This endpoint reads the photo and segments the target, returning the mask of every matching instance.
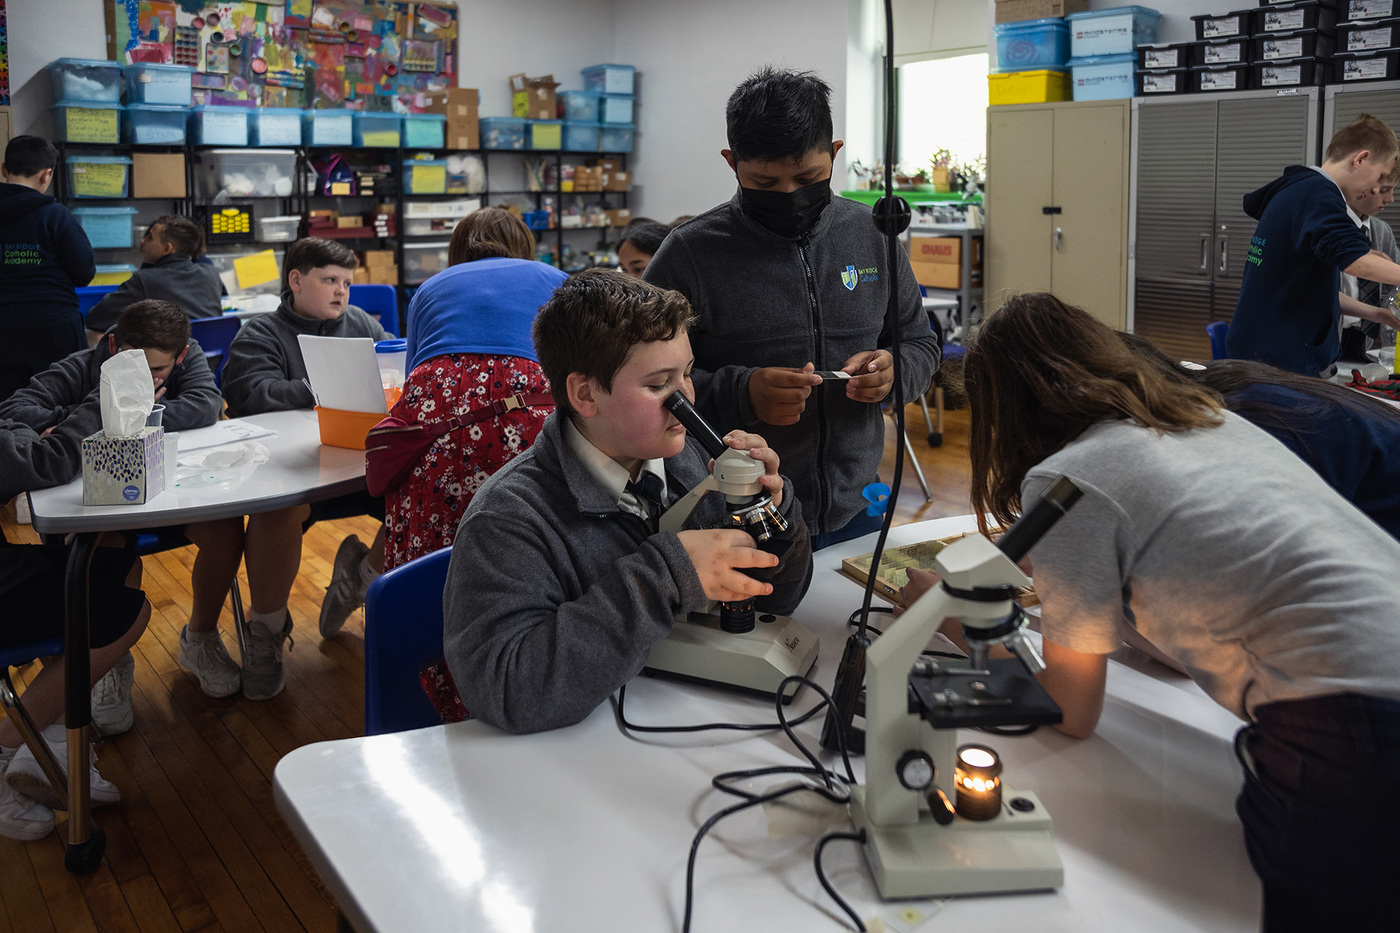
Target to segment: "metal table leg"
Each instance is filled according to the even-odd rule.
[[[65,610],[65,717],[68,751],[68,842],[65,852],[65,867],[71,872],[86,873],[95,869],[103,858],[106,834],[91,825],[87,728],[91,719],[89,595],[89,574],[97,533],[82,533],[77,535],[69,554],[65,577],[66,587]]]

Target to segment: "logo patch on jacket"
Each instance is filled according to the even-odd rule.
[[[847,266],[841,273],[841,279],[842,283],[847,290],[854,290],[859,281],[859,277],[856,268],[853,264]]]

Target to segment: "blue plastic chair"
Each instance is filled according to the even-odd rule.
[[[350,289],[349,302],[378,318],[381,325],[386,331],[395,336],[400,336],[399,327],[398,300],[396,290],[392,285],[378,284],[351,284]]]
[[[1212,357],[1213,360],[1228,359],[1226,344],[1229,324],[1227,322],[1219,321],[1207,325],[1206,330],[1210,341]]]
[[[205,354],[213,371],[216,384],[221,388],[222,373],[227,362],[229,349],[241,326],[241,318],[230,315],[215,317],[191,319],[191,337],[199,343]]]
[[[98,286],[82,286],[75,289],[78,302],[78,312],[85,318],[87,313],[105,296],[117,290],[118,286],[114,285],[100,285]]]
[[[420,669],[443,653],[443,594],[451,550],[449,546],[388,571],[376,579],[367,592],[365,606],[365,730],[367,735],[390,733],[441,724],[441,720],[418,681]]]

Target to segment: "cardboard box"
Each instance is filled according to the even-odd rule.
[[[339,229],[351,229],[365,226],[363,217],[359,215],[341,215],[337,217],[336,226]]]
[[[512,116],[531,119],[552,120],[558,119],[558,111],[555,92],[560,83],[553,80],[552,74],[538,77],[528,77],[522,73],[509,77],[512,93]]]
[[[958,237],[943,237],[911,236],[909,252],[910,262],[918,284],[927,287],[955,290],[961,288],[962,239]],[[980,284],[981,278],[982,254],[982,237],[973,237],[972,242],[972,252],[969,274],[972,285]]]
[[[131,197],[136,198],[175,198],[182,199],[187,196],[184,153],[132,153]]]
[[[624,227],[631,222],[632,216],[632,211],[628,208],[621,208],[619,209],[608,209],[606,213],[608,217],[610,226],[618,228]]]
[[[601,169],[607,172],[612,172],[621,170],[622,164],[620,160],[614,159],[592,159],[587,161],[587,165]]]
[[[145,427],[136,435],[124,437],[109,437],[100,431],[82,440],[81,445],[84,505],[111,505],[142,504],[165,489],[165,436],[163,427]]]
[[[452,88],[425,95],[425,112],[440,113],[446,115],[444,149],[467,149],[474,150],[479,148],[479,90],[467,88]]]
[[[608,191],[623,192],[630,190],[632,182],[632,175],[630,172],[615,170],[606,173],[603,185],[604,189]]]
[[[1088,8],[1088,0],[995,0],[995,23],[1000,24],[1041,18],[1062,17],[1069,13],[1085,12]]]

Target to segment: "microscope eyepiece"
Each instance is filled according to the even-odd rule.
[[[698,441],[704,446],[711,457],[717,458],[728,448],[719,434],[707,423],[681,391],[677,390],[665,399],[663,403]]]

